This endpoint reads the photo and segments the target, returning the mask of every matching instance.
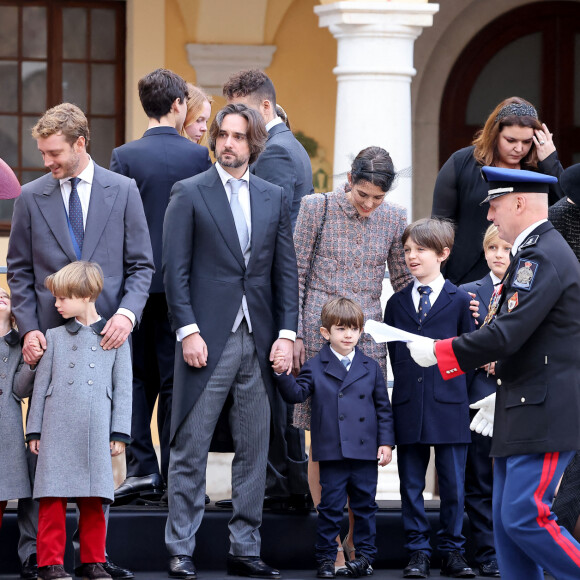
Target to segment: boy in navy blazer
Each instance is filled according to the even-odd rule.
[[[438,549],[443,559],[441,573],[453,577],[475,577],[474,573],[465,560],[462,530],[464,507],[464,482],[467,451],[470,440],[468,396],[465,377],[444,382],[437,370],[425,369],[414,363],[404,342],[389,342],[388,348],[394,375],[394,385],[392,399],[396,442],[397,446],[403,521],[410,560],[402,575],[408,578],[424,578],[428,576],[432,549],[429,541],[430,529],[425,512],[422,494],[432,446],[435,450],[435,463],[439,479],[441,505]],[[435,339],[446,338],[473,330],[475,326],[470,310],[470,296],[443,278],[440,271],[453,246],[454,232],[451,223],[435,219],[423,219],[408,225],[402,237],[406,263],[415,281],[391,297],[386,306],[385,322],[400,329]]]
[[[493,484],[493,461],[491,457],[491,438],[476,432],[471,432],[472,441],[468,448],[465,478],[465,509],[470,521],[471,536],[475,547],[475,559],[481,576],[492,577],[500,577],[493,534],[492,500]],[[510,263],[511,244],[499,238],[497,227],[493,224],[488,227],[483,240],[483,249],[490,272],[480,280],[461,285],[460,288],[473,295],[479,302],[479,320],[488,322],[488,307],[495,289],[500,283]],[[486,365],[467,374],[467,383],[469,403],[476,403],[496,391],[496,379],[493,372],[493,366]],[[475,416],[477,410],[470,410],[471,419]]]
[[[305,364],[297,378],[286,373],[282,357],[275,356],[273,366],[276,376],[277,384],[284,400],[289,403],[302,402],[312,395],[312,416],[311,431],[313,460],[320,462],[321,503],[317,506],[318,516],[316,552],[318,578],[335,578],[336,541],[347,499],[355,518],[354,530],[357,558],[347,563],[342,575],[356,577],[368,574],[376,553],[375,539],[376,531],[375,515],[378,508],[375,500],[377,481],[377,463],[382,466],[390,463],[394,441],[392,413],[382,372],[378,363],[356,348],[364,323],[364,315],[359,305],[345,298],[335,298],[324,305],[321,316],[321,334],[330,344],[324,346],[319,353]]]

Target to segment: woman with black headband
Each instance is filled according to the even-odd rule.
[[[483,128],[476,135],[472,145],[455,152],[442,167],[436,181],[433,199],[432,216],[452,219],[456,226],[455,244],[444,273],[445,277],[457,285],[481,279],[487,272],[487,266],[481,245],[485,231],[489,224],[487,220],[487,207],[478,205],[487,195],[487,186],[480,174],[481,167],[485,165],[515,169],[533,170],[558,177],[563,170],[558,158],[555,146],[547,126],[539,121],[536,109],[527,101],[519,97],[511,97],[501,102],[490,115]],[[558,183],[550,187],[549,198],[550,206],[563,196]]]

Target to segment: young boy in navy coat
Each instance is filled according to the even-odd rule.
[[[359,305],[345,298],[336,298],[323,305],[321,334],[330,343],[304,365],[298,377],[286,374],[276,374],[277,384],[285,401],[289,403],[302,402],[312,395],[312,410],[311,431],[313,460],[320,462],[321,503],[317,506],[318,516],[316,551],[319,578],[335,578],[336,542],[347,498],[355,519],[354,534],[357,558],[346,563],[346,575],[357,577],[367,575],[376,553],[375,539],[376,533],[375,515],[378,508],[375,500],[377,481],[377,460],[382,467],[390,462],[394,443],[392,414],[385,383],[379,364],[356,348],[364,323],[364,315]],[[280,373],[286,370],[283,357],[274,355],[273,370]]]
[[[490,456],[491,448],[491,438],[472,431],[472,441],[468,448],[465,478],[465,509],[470,521],[471,535],[475,550],[475,560],[479,567],[479,575],[487,577],[500,577],[493,534],[492,500],[493,484],[493,461]],[[480,280],[461,285],[461,289],[473,294],[479,302],[479,315],[480,325],[487,320],[488,309],[494,290],[500,283],[510,263],[510,253],[512,245],[500,238],[496,226],[492,224],[488,228],[483,239],[483,249],[490,272]],[[467,379],[468,396],[470,404],[478,402],[496,391],[496,379],[494,375],[494,365],[486,365],[468,374]],[[475,415],[477,410],[471,410],[470,415],[472,419]]]
[[[465,560],[462,528],[464,509],[464,483],[467,449],[471,439],[467,388],[465,377],[445,382],[436,368],[425,369],[414,363],[404,342],[389,342],[388,348],[394,375],[394,385],[392,399],[401,493],[403,522],[406,536],[406,547],[410,553],[410,561],[402,575],[407,578],[424,578],[428,576],[432,549],[429,541],[430,529],[425,512],[423,498],[426,472],[433,445],[441,499],[438,549],[443,559],[441,573],[448,576],[469,578],[476,576]],[[406,263],[415,281],[391,297],[386,306],[385,323],[406,331],[436,339],[443,339],[473,330],[475,326],[470,309],[470,296],[443,278],[440,271],[452,248],[454,233],[451,223],[433,219],[423,219],[408,225],[402,237]]]

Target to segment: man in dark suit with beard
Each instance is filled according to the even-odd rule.
[[[268,134],[265,150],[251,167],[251,173],[283,188],[288,205],[293,229],[299,212],[302,196],[314,193],[312,181],[312,169],[308,154],[276,112],[276,94],[272,81],[261,70],[248,70],[232,75],[222,89],[228,103],[241,103],[259,112],[264,120]],[[273,414],[273,429],[269,451],[265,506],[286,507],[306,507],[306,499],[309,492],[307,478],[307,458],[305,454],[304,433],[292,425],[293,405],[287,405],[277,392]]]
[[[127,478],[115,492],[115,505],[126,503],[140,496],[159,496],[166,485],[169,460],[169,440],[175,347],[175,338],[168,321],[166,300],[161,269],[163,219],[172,186],[177,182],[207,170],[211,165],[207,149],[180,136],[187,110],[187,84],[181,77],[170,70],[158,69],[141,78],[138,85],[141,103],[149,121],[148,129],[141,138],[113,150],[110,166],[111,170],[135,179],[142,199],[150,235],[156,269],[140,324],[133,334],[133,382],[132,445],[126,448]],[[150,425],[156,399],[158,398],[157,422],[161,449],[161,472],[151,437]]]
[[[203,518],[206,463],[213,432],[228,395],[234,395],[228,419],[236,452],[232,468],[233,514],[229,523],[230,541],[227,568],[229,574],[266,578],[278,578],[280,573],[260,560],[260,528],[274,387],[270,363],[276,351],[282,351],[290,371],[298,314],[298,287],[296,261],[288,212],[281,188],[250,174],[249,165],[263,149],[268,134],[258,113],[242,105],[228,105],[218,113],[210,129],[210,146],[218,162],[206,172],[178,183],[173,187],[165,218],[163,238],[163,271],[171,324],[179,342],[177,346],[172,414],[168,496],[169,512],[165,535],[166,545],[171,556],[169,568],[170,577],[193,579],[197,574],[191,557],[195,548],[195,536]]]

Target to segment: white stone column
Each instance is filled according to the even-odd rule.
[[[434,14],[438,12],[439,5],[420,0],[393,2],[387,0],[363,1],[351,0],[317,6],[313,9],[319,17],[319,27],[328,27],[338,42],[337,66],[334,70],[338,80],[335,132],[334,175],[341,175],[349,169],[356,154],[365,147],[375,145],[384,147],[391,155],[397,171],[412,167],[412,129],[410,84],[416,72],[413,66],[413,43],[425,27],[432,26]],[[406,206],[410,221],[412,214],[412,177],[402,177],[388,199]]]

